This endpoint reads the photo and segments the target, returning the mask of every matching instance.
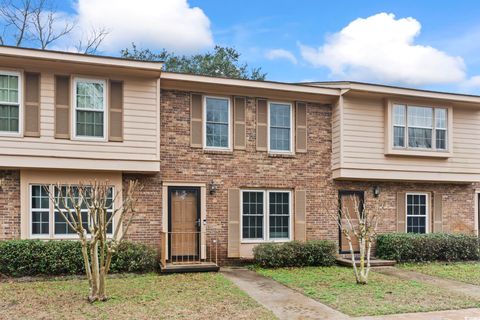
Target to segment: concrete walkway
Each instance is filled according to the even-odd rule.
[[[258,302],[271,311],[280,319],[315,319],[336,320],[351,319],[350,317],[283,285],[271,279],[262,276],[252,271],[241,268],[222,268],[221,273]]]
[[[262,276],[252,271],[242,268],[221,268],[221,273],[254,299],[262,305],[273,312],[279,319],[301,319],[352,320],[465,320],[480,320],[480,309],[476,308],[457,310],[452,310],[418,313],[412,313],[376,316],[356,317],[351,317],[308,297],[273,280]],[[375,272],[408,280],[415,280],[427,283],[452,291],[460,292],[469,296],[480,299],[480,287],[450,280],[441,279],[414,272],[398,269],[394,267],[387,267],[383,268],[375,268]]]
[[[473,309],[452,310],[418,313],[397,314],[393,315],[373,316],[355,318],[351,319],[358,320],[480,320],[480,309],[475,308]]]
[[[406,280],[414,280],[436,286],[442,288],[446,290],[460,293],[471,297],[476,299],[480,299],[480,287],[478,286],[461,282],[452,280],[438,278],[420,273],[401,269],[393,267],[384,267],[378,268],[371,269],[376,272]]]

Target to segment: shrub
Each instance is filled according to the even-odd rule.
[[[377,239],[377,247],[376,254],[379,258],[386,259],[395,260],[399,262],[405,262],[456,261],[476,260],[480,259],[478,238],[476,236],[461,234],[438,233],[424,234],[398,233],[380,234]]]
[[[64,241],[16,240],[8,240],[6,241],[0,241],[0,274],[16,277],[43,275],[63,275],[84,274],[84,264],[81,252],[81,243],[77,241]],[[128,272],[145,272],[154,271],[156,264],[156,254],[155,250],[145,245],[129,242],[123,242],[119,247],[117,251],[112,258],[111,272],[115,273]]]
[[[254,248],[254,260],[257,265],[267,268],[290,267],[315,266],[330,266],[335,263],[336,249],[335,243],[323,240],[314,240],[306,242],[293,241],[280,244],[276,243],[267,243],[259,245]]]

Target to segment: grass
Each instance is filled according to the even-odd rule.
[[[408,263],[397,265],[401,268],[441,278],[459,281],[476,285],[480,285],[480,263],[470,262],[435,262],[431,263]]]
[[[88,284],[86,280],[60,280],[29,282],[0,282],[0,308],[3,319],[229,319],[275,319],[272,313],[262,307],[220,274],[214,273],[199,273],[195,274],[179,274],[162,276],[154,274],[129,276],[122,278],[108,278],[107,288],[110,299],[103,303],[99,302],[92,304],[88,303],[85,298],[88,292]]]
[[[466,296],[449,292],[436,287],[415,281],[407,281],[373,272],[370,273],[368,285],[356,285],[352,269],[340,267],[306,267],[302,268],[259,269],[255,270],[263,275],[271,278],[301,292],[310,297],[328,305],[342,312],[352,316],[381,315],[411,312],[421,312],[451,309],[459,309],[480,306],[480,302]]]

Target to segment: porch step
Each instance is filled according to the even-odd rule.
[[[373,257],[372,259],[371,257],[370,263],[371,267],[377,267],[394,266],[397,262],[393,260],[384,260]],[[340,256],[336,258],[336,260],[337,264],[342,266],[353,267],[353,264],[349,255],[348,257],[345,256]],[[357,258],[356,263],[356,265],[359,266],[359,261]]]
[[[161,269],[161,273],[177,273],[200,272],[218,272],[219,268],[217,264],[210,262],[201,262],[197,263],[181,264],[174,263],[176,264],[167,263],[165,267]]]

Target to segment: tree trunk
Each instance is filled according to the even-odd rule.
[[[88,301],[93,302],[99,300],[99,296],[98,295],[99,291],[100,279],[99,267],[98,254],[98,243],[97,241],[93,241],[90,245],[91,249],[91,254],[92,276],[92,283],[91,290]]]

